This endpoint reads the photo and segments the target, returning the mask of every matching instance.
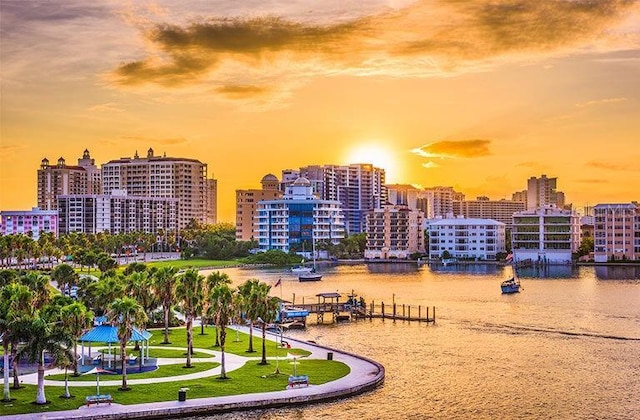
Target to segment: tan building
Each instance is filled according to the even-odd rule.
[[[618,260],[640,260],[640,205],[635,202],[630,203],[599,204],[594,207],[594,262],[605,262]]]
[[[437,186],[435,187],[425,188],[424,191],[426,193],[427,207],[427,211],[426,215],[427,219],[433,219],[437,217],[446,217],[453,214],[453,201],[464,201],[465,197],[463,193],[456,192],[452,187],[447,187]]]
[[[102,165],[103,194],[110,195],[113,190],[124,190],[129,197],[174,198],[179,199],[179,215],[178,224],[179,228],[184,228],[190,221],[194,219],[200,223],[205,223],[216,218],[215,212],[211,213],[216,206],[212,201],[216,200],[212,195],[211,183],[207,176],[207,165],[195,159],[155,156],[153,149],[149,149],[146,157],[139,157],[137,152],[133,158],[126,157],[110,161]]]
[[[558,208],[561,209],[565,207],[565,197],[563,192],[556,191],[557,185],[557,178],[549,178],[543,174],[540,178],[532,177],[528,179],[527,186],[527,210],[534,210],[549,205],[553,205]]]
[[[464,216],[465,218],[486,219],[496,220],[509,226],[513,223],[513,214],[522,211],[526,209],[526,203],[509,200],[491,200],[485,196],[480,196],[475,200],[453,201],[453,212],[454,216]]]
[[[366,219],[366,226],[367,242],[364,256],[368,259],[387,259],[391,258],[406,259],[412,254],[425,252],[424,232],[422,228],[424,215],[422,211],[410,209],[406,206],[396,206],[388,205],[380,209],[376,209],[368,213]]]
[[[262,189],[236,190],[236,240],[248,241],[257,237],[254,223],[257,212],[257,203],[264,200],[275,200],[282,197],[282,192],[278,190],[279,182],[276,176],[271,174],[266,174],[261,181]]]
[[[50,165],[49,161],[46,157],[41,161],[41,165],[37,172],[37,198],[38,208],[42,210],[53,210],[57,209],[57,197],[61,195],[72,194],[84,194],[89,193],[88,171],[83,167],[79,166],[67,165],[65,159],[60,157],[55,165]]]
[[[217,179],[210,178],[206,180],[207,209],[206,214],[206,224],[217,224]]]

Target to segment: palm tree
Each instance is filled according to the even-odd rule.
[[[169,318],[171,307],[173,303],[175,292],[176,280],[175,275],[178,270],[172,266],[168,266],[166,267],[162,267],[155,272],[154,277],[154,291],[160,300],[162,304],[164,316],[164,340],[161,344],[170,344],[168,336],[169,332]]]
[[[130,389],[127,385],[127,378],[126,369],[127,365],[126,354],[126,344],[130,341],[133,329],[144,325],[147,320],[147,317],[141,305],[135,299],[127,297],[117,299],[109,305],[108,316],[109,322],[113,325],[118,327],[118,337],[120,344],[120,351],[122,371],[122,386],[119,390],[126,391]]]
[[[191,356],[193,352],[193,333],[192,328],[194,319],[203,297],[201,289],[204,280],[204,276],[200,275],[196,269],[189,269],[179,277],[176,289],[176,297],[181,303],[183,313],[186,319],[187,345],[187,352],[186,367],[191,369]]]
[[[259,283],[259,285],[254,292],[256,296],[255,303],[256,301],[256,311],[257,317],[261,319],[262,341],[262,358],[260,364],[267,364],[266,353],[266,329],[268,324],[274,322],[279,304],[279,299],[276,297],[269,296],[269,293],[271,286],[264,283]]]
[[[60,290],[64,290],[67,286],[74,285],[78,284],[79,277],[77,273],[70,265],[64,263],[57,266],[52,270],[51,275],[51,280],[56,281],[57,285]]]
[[[245,318],[249,321],[249,346],[247,352],[250,353],[256,352],[253,348],[253,321],[257,318],[254,303],[252,300],[254,294],[252,289],[256,288],[259,283],[258,279],[248,279],[247,281],[238,287],[238,292],[241,297],[241,307],[240,311],[244,313]]]
[[[127,295],[137,300],[141,305],[149,317],[152,310],[158,306],[158,300],[152,289],[153,279],[148,271],[143,271],[141,272],[134,272],[127,276],[126,279],[125,291]]]
[[[231,284],[231,280],[227,274],[217,271],[208,275],[205,282],[203,284],[203,296],[202,303],[200,311],[201,315],[201,335],[204,335],[204,326],[207,315],[209,311],[210,299],[208,299],[211,291],[219,284]],[[219,341],[217,331],[216,332],[216,341],[214,345],[215,347],[219,346]]]
[[[211,310],[214,316],[215,325],[220,329],[221,368],[221,372],[220,379],[227,379],[226,372],[225,359],[226,328],[229,323],[231,318],[235,312],[234,304],[234,292],[225,281],[216,285],[213,289],[211,295]]]
[[[28,339],[20,352],[20,355],[25,354],[31,362],[37,362],[38,366],[37,371],[37,393],[35,403],[41,405],[47,403],[44,385],[45,361],[45,352],[49,353],[56,360],[70,359],[72,357],[69,350],[71,343],[69,336],[64,329],[59,327],[60,322],[47,320],[37,315],[32,321],[28,330]]]
[[[74,302],[72,304],[62,307],[60,311],[62,321],[69,334],[70,335],[73,347],[73,359],[72,364],[74,376],[78,376],[77,349],[77,344],[80,337],[91,323],[94,314],[86,309],[85,305],[79,302]]]
[[[28,287],[34,294],[34,306],[38,309],[43,307],[47,303],[48,303],[51,297],[51,293],[49,286],[48,277],[40,274],[34,271],[29,271],[25,274],[19,277],[19,281]]]

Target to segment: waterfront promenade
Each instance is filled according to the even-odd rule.
[[[104,419],[166,418],[189,415],[210,414],[234,411],[278,407],[330,401],[359,394],[374,389],[383,383],[385,374],[384,367],[375,361],[355,355],[343,352],[338,349],[329,348],[287,337],[286,339],[297,347],[312,352],[307,358],[318,359],[326,359],[331,352],[333,359],[349,366],[350,370],[349,374],[337,380],[323,384],[274,392],[246,394],[193,399],[187,397],[186,401],[173,401],[167,401],[134,405],[117,405],[117,396],[111,405],[103,404],[87,407],[83,406],[76,410],[0,416],[4,420]],[[195,374],[201,377],[214,376],[219,374],[220,367]],[[231,357],[227,370],[230,371],[243,365]],[[139,383],[158,382],[157,379],[141,379]],[[34,379],[29,377],[24,380],[30,382]],[[277,338],[271,334],[270,339]]]

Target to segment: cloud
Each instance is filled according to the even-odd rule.
[[[229,98],[250,98],[263,95],[269,92],[269,89],[264,87],[259,86],[245,85],[228,85],[216,89],[217,92]]]
[[[578,179],[574,181],[579,183],[596,184],[604,184],[609,182],[609,181],[602,179]]]
[[[375,7],[354,17],[317,20],[302,18],[301,14],[227,17],[202,15],[186,23],[158,22],[152,19],[168,19],[172,11],[148,16],[144,23],[138,22],[147,46],[146,55],[119,65],[109,75],[108,80],[117,87],[129,89],[147,85],[176,88],[204,84],[208,93],[214,92],[226,98],[247,99],[253,92],[230,91],[227,87],[236,84],[237,73],[228,69],[240,69],[246,79],[242,86],[270,86],[269,94],[278,96],[278,89],[290,89],[312,77],[345,74],[364,76],[373,74],[397,77],[418,77],[439,76],[478,70],[514,61],[519,62],[598,49],[613,50],[633,46],[637,37],[612,32],[612,28],[638,13],[638,2],[626,0],[539,1],[519,0],[480,0],[472,2],[418,0],[401,9]],[[136,21],[129,15],[128,22]]]
[[[617,171],[621,171],[638,170],[638,167],[629,165],[613,163],[597,161],[590,161],[586,163],[586,166],[593,168],[606,170]]]
[[[423,167],[429,169],[440,167],[441,166],[432,161],[428,161],[430,162],[423,163],[422,166]]]
[[[130,141],[148,144],[152,144],[173,145],[188,143],[188,139],[182,137],[170,138],[152,138],[140,136],[123,136],[122,139]]]
[[[411,152],[420,156],[428,158],[475,158],[490,155],[489,146],[492,140],[478,139],[471,139],[467,140],[447,140],[431,143],[411,150]]]
[[[99,104],[89,107],[88,110],[92,112],[108,112],[117,113],[124,112],[123,108],[118,107],[116,103],[111,102],[109,103]]]
[[[20,151],[21,150],[25,149],[24,145],[1,144],[0,144],[0,154],[5,155],[12,155]]]
[[[608,98],[596,100],[592,100],[576,104],[576,107],[581,108],[583,108],[597,105],[615,103],[628,101],[626,97],[617,97],[615,98]]]

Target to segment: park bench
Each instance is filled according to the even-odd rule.
[[[100,403],[109,403],[109,406],[113,400],[112,396],[109,394],[103,394],[101,395],[91,395],[86,397],[85,400],[87,406],[94,404],[98,405]]]
[[[291,389],[293,388],[304,387],[308,386],[309,382],[308,381],[308,375],[303,375],[293,376],[293,375],[288,377],[288,384],[287,388]]]
[[[128,361],[130,365],[135,365],[138,359],[138,357],[132,354],[128,357]]]
[[[97,356],[93,357],[92,362],[93,365],[99,365],[102,359],[102,354],[98,354]]]

